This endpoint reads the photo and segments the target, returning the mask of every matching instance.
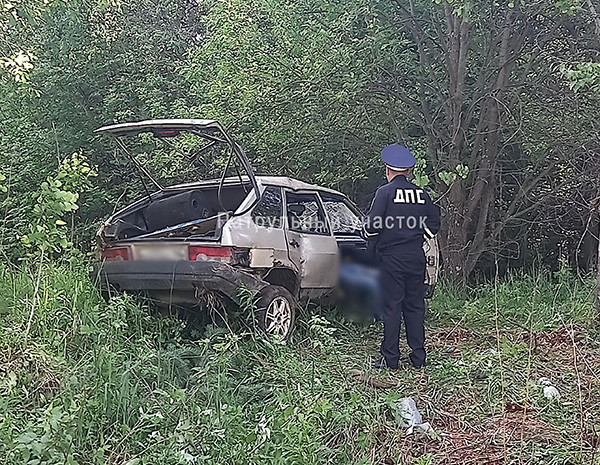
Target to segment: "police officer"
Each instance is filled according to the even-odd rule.
[[[407,179],[416,163],[416,159],[406,147],[395,144],[384,147],[381,157],[386,167],[386,175],[388,182],[377,190],[370,210],[365,221],[365,234],[368,241],[368,248],[373,254],[380,268],[380,282],[383,299],[384,338],[381,347],[381,358],[373,363],[374,368],[386,368],[397,369],[399,361],[399,339],[402,320],[404,320],[408,344],[411,348],[410,361],[415,368],[422,368],[426,362],[424,321],[425,313],[425,282],[426,261],[423,247],[424,237],[432,237],[438,232],[440,224],[439,208],[433,203],[425,190],[411,183]]]

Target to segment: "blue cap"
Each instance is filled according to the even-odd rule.
[[[416,164],[416,160],[412,153],[404,146],[397,144],[392,144],[383,148],[381,155],[382,161],[389,167],[393,169],[400,170],[414,167]]]

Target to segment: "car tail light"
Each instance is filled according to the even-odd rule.
[[[119,247],[115,248],[108,248],[103,250],[101,254],[102,260],[107,261],[125,261],[129,260],[129,249],[126,247]]]
[[[231,257],[231,247],[207,246],[195,246],[191,245],[188,247],[189,253],[189,259],[193,261],[212,260],[220,261],[225,262],[229,262]]]
[[[154,133],[155,137],[174,137],[179,135],[180,131],[179,130],[171,129],[156,129],[152,132]]]

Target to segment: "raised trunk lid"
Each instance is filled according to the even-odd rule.
[[[109,134],[118,138],[146,133],[151,133],[157,138],[166,140],[178,136],[183,133],[192,134],[208,141],[207,145],[201,150],[214,144],[226,144],[231,150],[224,170],[221,177],[221,185],[226,177],[227,173],[235,159],[240,164],[249,180],[257,199],[260,195],[257,181],[249,159],[242,148],[233,140],[220,123],[214,120],[202,119],[158,119],[109,125],[97,129],[93,132],[100,134]],[[143,175],[148,178],[160,189],[164,189],[152,176],[144,166],[136,160],[135,156],[130,154],[122,143],[122,148],[132,162]],[[242,174],[236,169],[238,178],[242,181]],[[219,194],[219,200],[222,202]]]

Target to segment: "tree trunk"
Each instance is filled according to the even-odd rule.
[[[600,317],[600,239],[598,242],[597,271],[597,275],[596,292],[596,298],[595,302],[596,314],[597,317]],[[600,236],[600,228],[599,226],[598,230],[599,238]]]
[[[595,303],[596,313],[597,317],[600,317],[600,191],[599,194],[596,198],[591,201],[590,206],[590,212],[591,218],[590,223],[596,225],[596,233],[599,240],[598,241],[597,261],[596,265],[597,269],[596,296]],[[592,229],[590,227],[590,232]]]

